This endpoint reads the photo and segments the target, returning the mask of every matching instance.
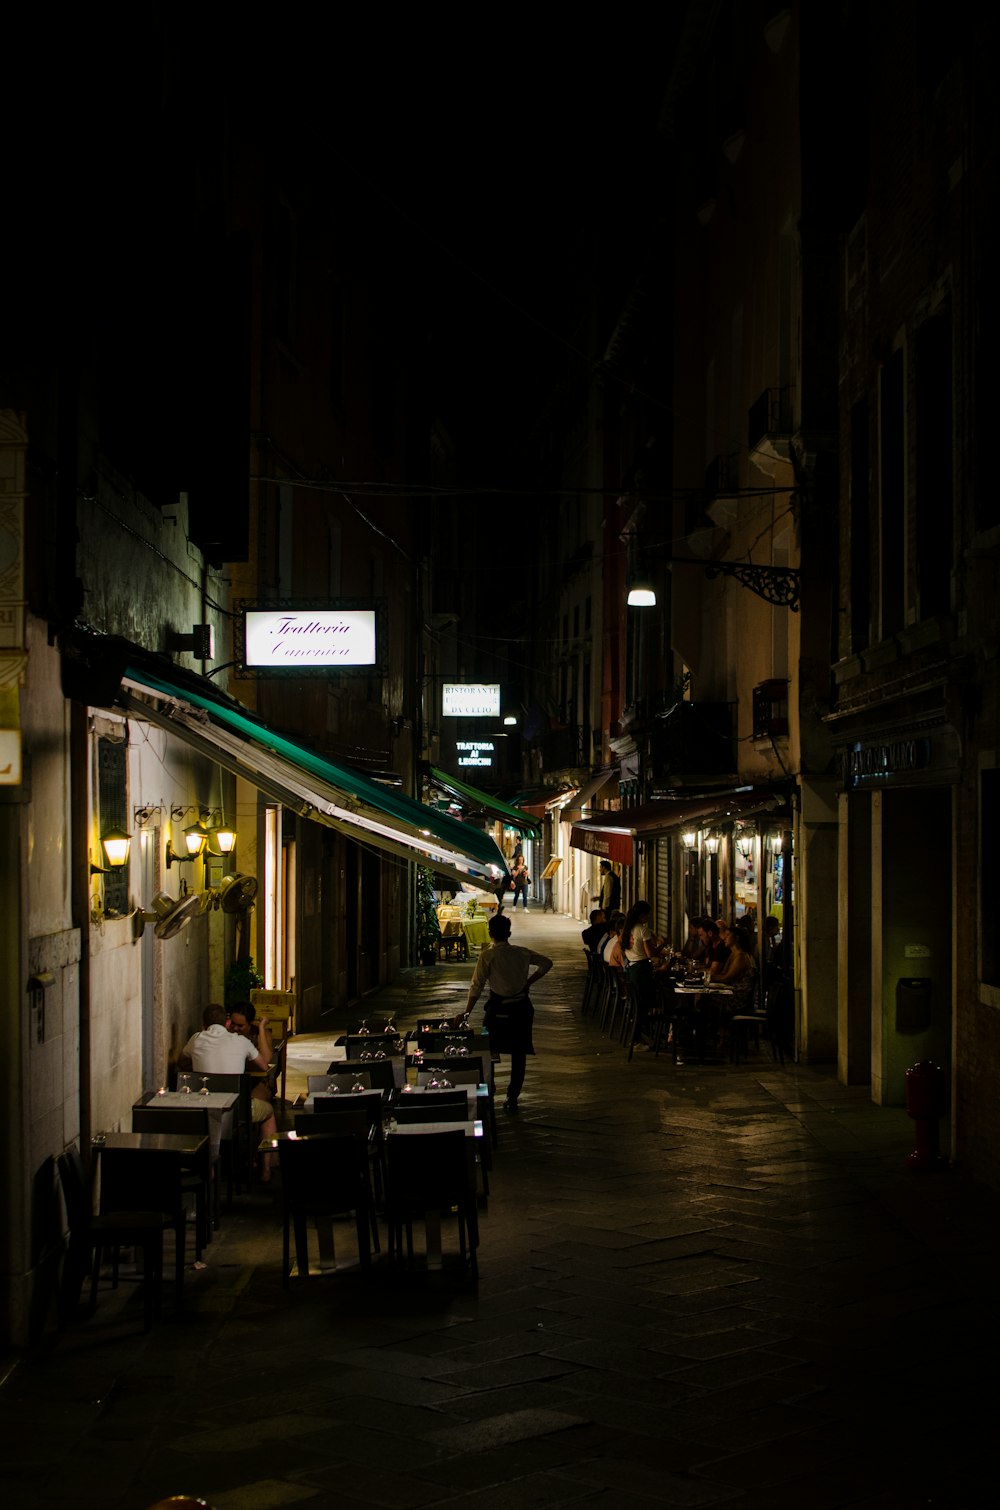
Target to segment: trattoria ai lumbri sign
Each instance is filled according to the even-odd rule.
[[[245,614],[244,663],[249,668],[272,669],[277,668],[302,669],[371,666],[376,663],[376,616],[374,609],[271,609],[249,610]]]

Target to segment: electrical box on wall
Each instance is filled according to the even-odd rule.
[[[909,1034],[923,1032],[931,1027],[932,1007],[931,979],[926,978],[899,978],[896,988],[896,1032]]]

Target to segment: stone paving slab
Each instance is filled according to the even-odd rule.
[[[502,1119],[488,1205],[481,1213],[480,1283],[452,1265],[436,1274],[375,1265],[369,1278],[348,1269],[284,1288],[280,1281],[280,1183],[239,1200],[207,1254],[207,1268],[186,1275],[186,1308],[143,1335],[140,1286],[101,1287],[97,1310],[16,1363],[0,1391],[0,1502],[6,1510],[72,1505],[74,1510],[140,1510],[169,1493],[199,1492],[218,1510],[449,1506],[449,1510],[736,1505],[743,1510],[916,1510],[927,1505],[972,1510],[995,1502],[992,1364],[1000,1329],[995,1287],[999,1202],[956,1170],[920,1176],[905,1168],[913,1131],[902,1110],[873,1107],[864,1088],[838,1086],[827,1067],[775,1066],[764,1056],[742,1064],[672,1065],[668,1056],[626,1055],[581,1014],[580,924],[550,915],[517,913],[514,938],[554,956],[557,968],[536,988],[536,1041],[519,1118]],[[364,1003],[369,1022],[393,1010],[404,1024],[461,1002],[472,965],[447,964],[416,972]],[[292,1087],[332,1054],[332,1039],[361,1015],[328,1033],[293,1042]]]

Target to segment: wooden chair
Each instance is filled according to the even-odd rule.
[[[287,1061],[287,1041],[293,1036],[296,1001],[295,992],[260,989],[253,989],[249,996],[257,1017],[264,1016],[268,1021],[269,1030],[276,1057],[275,1089],[280,1079],[280,1098],[283,1103],[286,1098]]]

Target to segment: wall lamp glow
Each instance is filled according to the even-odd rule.
[[[186,853],[182,854],[173,851],[172,844],[168,839],[166,851],[166,865],[168,869],[174,864],[186,863],[195,859],[203,853],[208,836],[206,831],[199,823],[190,826],[184,830],[184,840]]]
[[[682,834],[682,842],[687,849],[693,849],[696,843],[697,836],[694,831],[687,831]]]
[[[705,848],[708,853],[714,855],[718,853],[720,840],[718,834],[709,834],[705,840]]]
[[[104,831],[101,836],[101,846],[106,862],[104,867],[90,863],[90,874],[107,874],[114,870],[120,869],[127,864],[130,850],[130,837],[124,830],[112,827]]]
[[[627,599],[628,607],[649,607],[656,606],[656,593],[651,583],[643,581],[636,581],[630,588]]]

